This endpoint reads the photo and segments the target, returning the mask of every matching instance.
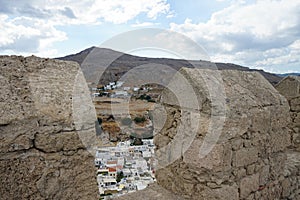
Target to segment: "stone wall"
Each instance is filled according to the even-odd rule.
[[[156,154],[158,162],[156,174],[157,186],[167,190],[183,199],[218,199],[222,200],[249,199],[300,199],[299,193],[299,173],[300,169],[299,154],[292,151],[293,147],[292,139],[294,133],[290,126],[291,122],[290,113],[288,102],[273,86],[258,73],[226,70],[222,71],[215,71],[183,68],[180,75],[174,77],[174,81],[170,83],[169,88],[165,90],[162,96],[161,103],[157,110],[155,125],[156,134],[154,139],[157,147]],[[154,192],[147,189],[142,193],[150,196],[144,196],[143,199],[153,199]],[[189,92],[191,85],[195,93]],[[136,196],[142,195],[139,191]],[[121,199],[130,199],[125,196]]]
[[[79,66],[74,63],[34,57],[0,56],[0,63],[0,142],[0,193],[1,199],[98,199],[98,192],[93,163],[93,157],[87,149],[87,145],[81,141],[81,134],[90,135],[94,134],[94,120],[86,124],[84,128],[78,129],[74,121],[76,117],[73,112],[74,94],[78,93],[76,86],[74,91],[74,86],[82,76],[79,72]],[[81,88],[87,89],[85,85]]]
[[[193,119],[186,120],[182,118],[183,112],[200,113],[200,126],[194,139],[186,151],[182,146],[177,152],[181,152],[179,159],[167,166],[158,170],[156,174],[158,183],[177,194],[184,194],[187,199],[273,199],[282,197],[283,193],[285,176],[284,169],[287,157],[285,152],[291,144],[291,131],[288,127],[289,121],[289,111],[287,102],[260,74],[256,73],[233,71],[224,71],[220,72],[204,70],[183,69],[182,73],[195,90],[198,99],[199,111],[193,107],[187,109],[174,102],[175,96],[169,92],[165,93],[162,100],[167,108],[168,115],[178,112],[178,118],[173,118],[172,122],[168,123],[156,137],[158,149],[163,145],[159,144],[166,139],[161,138],[169,137],[171,142],[170,132],[177,129],[173,124],[191,124]],[[210,129],[210,125],[215,126],[214,118],[226,118],[217,140],[211,142],[211,151],[206,155],[201,157],[201,149],[209,137],[214,134],[219,125]],[[223,87],[225,101],[223,102],[209,88],[211,79],[216,87]],[[182,138],[188,138],[191,130],[186,128],[179,132],[186,135]],[[222,96],[221,90],[217,93]],[[174,152],[165,152],[169,154]]]
[[[217,71],[183,68],[166,89],[154,114],[154,123],[157,166],[156,172],[157,183],[142,191],[117,198],[118,199],[196,199],[300,199],[300,163],[298,147],[299,125],[299,96],[283,97],[258,73],[226,70]],[[98,199],[98,193],[93,164],[93,144],[102,145],[95,137],[95,116],[93,106],[89,99],[88,89],[78,65],[68,62],[30,57],[0,56],[0,75],[0,163],[1,185],[0,189],[1,199]]]
[[[290,113],[292,120],[291,124],[291,128],[292,128],[294,133],[292,139],[293,144],[295,148],[298,151],[300,151],[300,77],[298,76],[289,76],[285,78],[282,81],[276,85],[276,89],[288,100],[290,107]]]

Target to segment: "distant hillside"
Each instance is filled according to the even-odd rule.
[[[73,61],[74,61],[80,64],[82,64],[82,63],[87,56],[92,50],[96,48],[96,47],[93,46],[93,47],[88,48],[78,53],[69,55],[62,57],[56,59],[64,60]]]
[[[181,68],[184,67],[192,68],[196,67],[203,68],[209,68],[214,69],[216,65],[219,70],[226,70],[224,69],[247,71],[257,71],[263,75],[270,83],[275,85],[283,78],[277,75],[262,70],[252,69],[234,64],[228,63],[214,63],[206,61],[189,61],[180,59],[158,58],[154,58],[140,57],[127,54],[108,49],[103,48],[91,47],[80,52],[76,54],[68,55],[57,59],[65,60],[74,61],[82,65],[82,69],[84,73],[87,80],[95,84],[105,84],[110,81],[114,81],[118,80],[125,74],[130,70],[136,67],[145,65],[150,64],[153,66],[158,65],[156,66],[162,65],[167,66],[177,71]],[[151,76],[152,71],[144,72],[147,73]],[[169,75],[171,70],[165,73]],[[100,77],[97,76],[102,73],[104,74]],[[95,83],[95,80],[99,80],[98,83]],[[87,56],[89,56],[87,60]]]
[[[300,76],[300,73],[286,73],[284,74],[278,74],[276,75],[282,77],[291,76]]]

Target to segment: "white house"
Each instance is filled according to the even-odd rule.
[[[137,190],[142,190],[146,188],[147,186],[147,184],[143,183],[145,182],[139,181],[138,182],[137,181],[135,185],[137,186]]]
[[[143,144],[146,145],[150,146],[154,146],[154,144],[153,139],[142,139]]]
[[[97,176],[107,176],[109,172],[109,170],[107,169],[98,169],[97,172]]]
[[[106,164],[106,167],[111,168],[116,168],[117,164],[117,160],[108,160]]]
[[[128,95],[127,91],[115,91],[115,95],[118,96],[127,96]]]
[[[137,145],[139,146],[134,146],[135,151],[144,151],[148,149],[148,145]]]
[[[130,177],[131,175],[132,174],[130,169],[128,168],[123,168],[123,171],[122,169],[124,177]]]
[[[138,87],[134,87],[133,90],[134,92],[138,92],[140,88]]]
[[[122,86],[122,85],[125,83],[121,81],[117,81],[116,85],[118,88]]]
[[[100,93],[96,92],[91,95],[94,97],[96,97],[100,95]]]
[[[150,158],[152,155],[151,151],[143,151],[142,154],[143,158]]]
[[[135,166],[136,168],[140,168],[143,170],[141,171],[146,171],[148,167],[147,168],[147,163],[145,159],[137,159],[136,162]]]
[[[116,178],[117,176],[117,170],[114,168],[108,168],[109,172],[108,171],[108,176],[111,177]]]
[[[109,85],[108,85],[104,87],[104,90],[111,90],[113,88]]]
[[[102,179],[102,181],[103,185],[108,186],[116,185],[117,182],[115,178],[113,177],[106,177]]]

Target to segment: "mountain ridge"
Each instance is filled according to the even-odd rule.
[[[193,68],[197,67],[202,68],[208,68],[222,70],[231,70],[250,71],[254,71],[258,72],[264,76],[272,85],[276,85],[280,81],[284,75],[279,75],[264,71],[265,70],[254,69],[231,63],[212,62],[208,61],[198,60],[189,60],[166,58],[158,58],[142,57],[128,54],[105,48],[100,48],[93,46],[77,53],[57,58],[57,59],[69,61],[74,61],[78,63],[82,66],[89,54],[88,60],[93,60],[91,69],[85,74],[87,80],[94,80],[98,78],[95,75],[95,71],[104,72],[103,76],[99,78],[99,83],[104,84],[111,81],[116,81],[130,70],[135,67],[147,64],[157,64],[166,65],[176,70],[177,71],[183,67]],[[99,66],[103,66],[102,67],[104,71],[99,71]]]

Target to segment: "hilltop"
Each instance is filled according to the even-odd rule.
[[[271,73],[256,69],[252,69],[238,65],[230,63],[215,63],[207,61],[197,60],[199,61],[194,60],[190,61],[181,59],[159,58],[152,58],[135,56],[105,48],[99,48],[93,46],[82,51],[78,53],[58,58],[58,59],[63,60],[70,61],[74,61],[78,63],[83,66],[88,64],[89,66],[88,72],[83,70],[87,81],[91,81],[92,82],[98,79],[100,84],[105,84],[111,81],[116,81],[120,79],[124,74],[135,67],[149,64],[156,65],[161,65],[168,66],[177,71],[183,67],[192,68],[196,68],[194,67],[205,69],[205,68],[212,69],[226,70],[228,69],[232,70],[247,71],[256,71],[262,74],[270,83],[274,85],[278,83],[282,78],[282,77],[276,74]],[[97,77],[97,72],[101,72],[108,66],[104,73],[102,77]]]

